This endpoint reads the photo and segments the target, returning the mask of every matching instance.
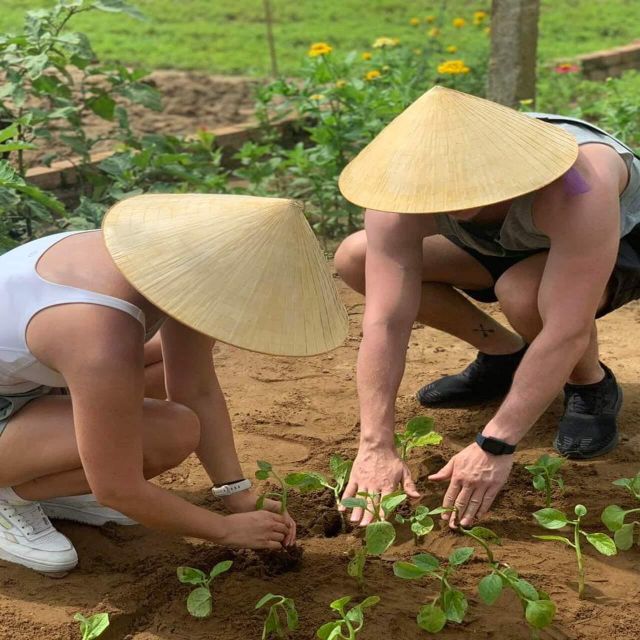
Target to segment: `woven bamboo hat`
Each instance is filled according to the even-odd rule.
[[[306,356],[324,352],[339,346],[346,338],[348,326],[347,313],[340,300],[324,256],[299,203],[291,200],[232,195],[183,194],[151,194],[133,197],[116,204],[106,215],[102,226],[106,245],[119,270],[145,298],[172,317],[197,331],[241,348],[276,355]]]
[[[346,199],[360,206],[377,210],[401,213],[435,213],[468,209],[507,200],[538,189],[553,181],[567,171],[577,159],[578,146],[574,137],[559,128],[490,101],[436,85],[394,119],[342,172],[339,182],[340,190]]]

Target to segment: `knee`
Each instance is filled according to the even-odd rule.
[[[522,279],[511,277],[506,273],[498,279],[495,285],[495,294],[505,315],[513,327],[521,332],[538,332],[541,328],[541,321],[538,306],[538,283],[533,284]]]
[[[334,264],[337,272],[344,281],[352,288],[359,292],[364,293],[366,242],[365,231],[360,231],[346,238],[339,246],[334,258]]]

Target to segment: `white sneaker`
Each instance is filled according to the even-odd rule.
[[[70,540],[54,528],[40,506],[38,502],[24,502],[24,504],[14,504],[0,499],[0,559],[19,564],[42,573],[65,573],[75,567],[78,561],[77,553]]]
[[[45,513],[51,518],[69,520],[95,526],[101,526],[108,522],[113,522],[119,525],[136,525],[137,523],[123,514],[110,508],[100,505],[92,494],[54,498],[40,502]]]

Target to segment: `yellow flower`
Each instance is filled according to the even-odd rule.
[[[381,76],[381,72],[378,70],[371,70],[365,74],[365,79],[368,81],[372,81]]]
[[[415,17],[414,17],[409,20],[409,24],[413,26],[417,26],[421,23],[420,22],[419,18]]]
[[[335,87],[339,89],[341,88],[344,88],[347,84],[346,80],[341,79],[337,81],[336,80]]]
[[[463,18],[458,17],[453,19],[452,24],[455,28],[461,28],[465,26],[466,22],[467,21]]]
[[[440,29],[433,27],[427,33],[428,37],[431,38],[437,38],[440,34]]]
[[[323,56],[329,54],[333,49],[330,45],[324,42],[318,42],[312,44],[308,52],[308,56],[313,57]]]
[[[322,100],[324,96],[321,94],[314,94],[310,96],[310,100],[317,101],[318,101]]]
[[[363,60],[367,61],[371,60],[372,56],[371,52],[366,51],[364,52],[363,52],[361,57],[362,57]]]
[[[446,51],[453,54],[457,52],[458,48],[458,47],[454,45],[451,45],[446,48]]]
[[[426,15],[425,22],[428,24],[432,24],[435,22],[436,18],[436,16],[432,15],[428,15],[427,17]]]
[[[473,17],[473,22],[475,25],[479,25],[483,23],[486,19],[488,14],[484,11],[475,11]]]
[[[464,74],[469,73],[470,69],[462,60],[448,60],[438,65],[437,70],[439,74],[444,75],[453,75]]]
[[[398,45],[400,41],[398,38],[380,37],[375,40],[372,46],[375,48],[393,47]]]

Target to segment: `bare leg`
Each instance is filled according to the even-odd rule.
[[[165,378],[163,357],[161,343],[160,335],[158,332],[150,341],[145,344],[144,351],[145,377],[145,397],[150,398],[154,398],[163,400],[167,398],[165,383]]]
[[[0,439],[0,487],[12,487],[21,498],[28,500],[41,500],[61,496],[86,494],[91,491],[83,471],[77,447],[70,398],[49,396],[34,400],[11,419]],[[174,403],[145,399],[143,432],[144,444],[144,476],[149,478],[177,465],[196,449],[199,439],[199,424],[196,415],[185,407]]]
[[[423,241],[423,293],[417,320],[465,341],[484,353],[491,354],[504,354],[517,352],[523,345],[522,338],[506,328],[478,308],[454,288],[483,289],[493,286],[493,280],[489,272],[474,258],[442,236],[430,236]],[[343,279],[352,289],[365,294],[364,268],[366,255],[366,234],[362,231],[348,237],[340,246],[335,257],[336,268]]]

